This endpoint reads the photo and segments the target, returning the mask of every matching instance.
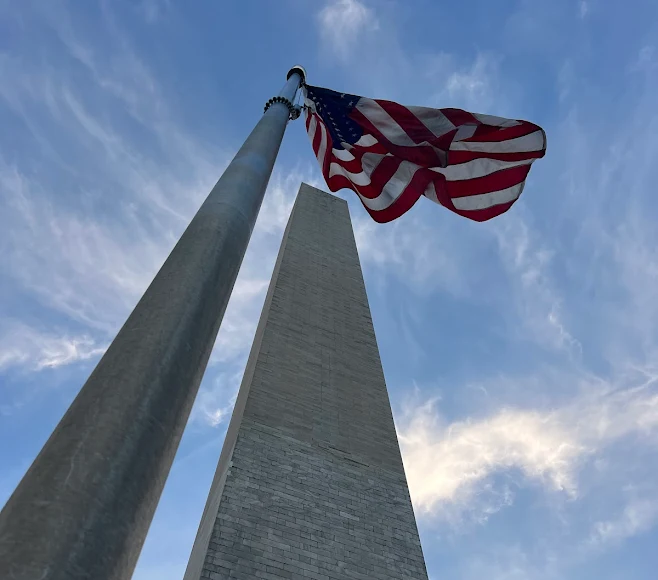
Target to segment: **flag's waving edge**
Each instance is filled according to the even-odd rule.
[[[331,191],[348,188],[356,192],[369,214],[378,222],[388,222],[407,212],[422,195],[462,216],[483,222],[508,210],[521,194],[532,162],[546,153],[546,136],[541,128],[529,122],[471,113],[458,109],[436,109],[421,107],[407,107],[388,101],[370,99],[317,87],[305,86],[306,128],[326,182]]]

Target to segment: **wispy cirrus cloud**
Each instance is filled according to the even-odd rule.
[[[617,546],[626,539],[648,531],[658,522],[658,501],[655,496],[655,489],[652,494],[647,497],[631,497],[614,518],[595,522],[592,527],[591,534],[588,541],[589,547],[597,549],[605,549],[611,546]]]
[[[493,221],[489,230],[496,240],[498,256],[506,274],[507,299],[518,306],[510,322],[546,350],[567,353],[570,363],[554,361],[548,366],[558,372],[554,377],[542,366],[535,375],[515,379],[519,393],[482,410],[474,406],[472,418],[447,421],[436,402],[426,400],[409,407],[397,422],[415,506],[430,513],[475,505],[481,511],[509,504],[509,496],[501,483],[489,501],[481,502],[492,490],[495,474],[505,473],[572,498],[580,498],[580,484],[599,457],[605,457],[623,471],[627,469],[641,486],[647,475],[635,472],[647,459],[620,449],[642,449],[649,456],[655,453],[658,407],[655,323],[658,317],[651,290],[655,285],[658,260],[653,249],[656,245],[652,206],[647,204],[644,188],[656,171],[650,158],[658,143],[652,130],[656,114],[644,106],[652,81],[638,94],[638,109],[604,145],[595,144],[585,126],[558,136],[592,155],[573,157],[566,167],[576,172],[567,206],[570,218],[577,222],[575,241],[569,237],[564,245],[536,222],[529,205],[512,218]],[[628,501],[615,479],[607,491],[617,495],[609,513],[618,516],[600,520],[591,533],[591,542],[612,542],[649,529],[657,521],[651,508],[657,500],[654,489]],[[617,305],[611,309],[601,307],[602,318],[593,332],[583,318],[590,306],[586,301]],[[606,354],[606,372],[592,374],[582,356],[599,351]],[[537,381],[531,392],[544,393],[535,405],[512,403],[518,394]],[[585,298],[568,289],[569,282],[583,285]],[[624,187],[635,195],[622,201],[615,195]],[[495,393],[495,379],[477,383]],[[556,259],[561,262],[562,278],[552,266]],[[576,339],[571,327],[578,327],[581,333]],[[588,290],[593,287],[601,293],[600,297]]]
[[[167,13],[171,10],[171,0],[141,0],[138,5],[138,9],[143,15],[147,23],[153,24],[164,18]]]
[[[0,166],[0,192],[5,208],[3,219],[12,226],[3,242],[3,255],[1,259],[7,276],[15,285],[30,293],[37,300],[98,332],[112,334],[146,287],[159,264],[166,256],[168,241],[164,232],[149,235],[136,216],[125,215],[125,222],[120,218],[110,221],[97,219],[83,210],[54,205],[50,202],[48,186],[21,172],[16,166]]]
[[[385,225],[374,223],[369,216],[353,216],[354,231],[360,258],[366,268],[374,267],[373,275],[394,275],[421,294],[427,295],[440,289],[450,293],[462,295],[468,293],[469,275],[461,265],[468,259],[469,249],[449,243],[450,237],[455,230],[448,224],[441,228],[436,228],[415,213],[419,210],[415,209],[402,220]],[[421,200],[417,203],[426,207],[431,203],[427,200]],[[433,211],[443,211],[439,207],[428,207]]]
[[[40,165],[38,172],[31,164],[0,157],[0,224],[7,233],[0,242],[2,273],[6,287],[25,304],[32,300],[61,322],[62,338],[32,332],[33,346],[27,338],[13,345],[17,327],[9,322],[10,312],[0,310],[0,343],[13,346],[4,349],[4,363],[27,370],[76,362],[95,356],[112,338],[157,271],[230,158],[219,144],[200,141],[179,119],[165,91],[108,12],[105,18],[111,50],[99,51],[66,10],[45,7],[38,15],[55,34],[61,53],[68,55],[70,66],[60,71],[41,59],[2,54],[0,64],[6,82],[0,88],[0,106],[9,110],[22,125],[17,134],[37,145],[32,159]],[[233,376],[246,359],[279,244],[300,181],[315,182],[309,167],[299,165],[291,170],[274,172],[210,362],[221,367],[221,377]],[[218,388],[211,375],[202,390],[194,417],[213,426],[224,420],[232,402],[231,389]],[[87,83],[80,83],[73,75],[81,75]],[[71,151],[59,143],[71,143]]]
[[[235,402],[242,377],[242,367],[235,365],[230,370],[226,367],[218,372],[199,394],[191,416],[192,421],[215,428],[228,422]]]
[[[58,367],[95,358],[102,355],[107,346],[98,343],[93,338],[86,334],[74,336],[67,334],[39,331],[22,323],[4,320],[2,326],[4,327],[0,333],[0,372],[15,366],[37,371],[45,369]]]
[[[181,128],[152,75],[123,38],[110,35],[115,45],[112,58],[101,58],[71,22],[65,10],[44,9],[43,20],[52,30],[75,66],[59,69],[38,58],[3,55],[0,64],[6,82],[0,89],[0,102],[24,123],[16,132],[38,153],[19,162],[0,159],[0,195],[6,209],[1,219],[10,235],[3,241],[5,272],[38,301],[103,333],[112,335],[137,300],[227,161],[217,147],[202,147]],[[143,139],[151,140],[150,146],[140,144]],[[76,80],[81,74],[87,83]]]
[[[554,258],[554,253],[547,242],[532,224],[529,224],[522,209],[518,209],[513,219],[502,220],[490,223],[490,230],[496,239],[501,266],[506,271],[511,295],[498,297],[503,300],[510,300],[516,307],[516,315],[510,316],[508,328],[512,334],[520,334],[521,338],[529,339],[545,347],[556,350],[563,350],[575,356],[582,352],[582,345],[571,333],[561,311],[562,307],[561,290],[554,280],[551,270],[551,263]]]
[[[458,62],[452,55],[445,53],[440,54],[433,57],[425,73],[427,78],[433,79],[435,87],[438,83],[440,87],[432,98],[434,105],[441,107],[456,107],[483,113],[498,111],[499,115],[501,108],[508,99],[510,87],[506,86],[504,92],[501,87],[500,76],[501,57],[489,52],[478,52],[471,62]]]
[[[325,49],[332,54],[344,61],[348,60],[359,43],[363,41],[363,35],[369,31],[377,30],[378,22],[374,11],[359,0],[329,0],[319,12],[317,17],[319,23],[321,36],[325,44]]]

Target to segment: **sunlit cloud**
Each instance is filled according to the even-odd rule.
[[[579,498],[579,478],[581,470],[591,461],[606,454],[609,447],[629,437],[640,436],[643,443],[653,449],[658,431],[658,394],[655,373],[634,374],[635,386],[622,387],[618,384],[605,384],[576,376],[564,376],[561,380],[571,380],[578,396],[558,406],[544,410],[507,406],[484,416],[449,422],[442,416],[437,400],[417,401],[417,394],[409,400],[396,425],[414,506],[422,513],[437,514],[444,510],[460,511],[496,509],[511,502],[508,488],[497,489],[491,477],[504,473],[510,474],[520,482],[534,483],[549,492],[563,493],[566,498]],[[488,496],[491,502],[473,501]],[[524,382],[519,378],[519,389]]]

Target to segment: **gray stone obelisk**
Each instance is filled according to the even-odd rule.
[[[302,184],[286,230],[211,490],[184,580],[243,578],[288,579],[428,579],[399,449],[346,201]]]

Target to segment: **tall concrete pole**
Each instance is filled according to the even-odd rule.
[[[243,258],[279,148],[305,70],[294,66],[281,93],[268,102],[266,111],[199,210],[147,290],[0,513],[0,578],[10,580],[117,580],[131,577],[185,426]]]

